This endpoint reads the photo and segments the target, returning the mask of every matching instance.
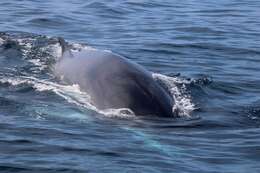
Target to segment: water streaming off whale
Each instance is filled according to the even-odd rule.
[[[91,1],[87,2],[80,0],[74,2],[64,1],[18,1],[13,0],[0,2],[0,149],[0,172],[147,172],[259,172],[259,124],[260,93],[259,62],[259,26],[259,2],[255,1],[193,1],[123,1],[117,2]],[[64,38],[75,52],[85,49],[97,49],[115,52],[143,66],[153,73],[153,78],[170,92],[178,103],[172,106],[180,111],[181,117],[174,119],[164,119],[153,117],[137,117],[128,109],[99,110],[92,104],[88,94],[81,91],[78,85],[67,85],[53,76],[52,65],[62,52],[58,37]]]

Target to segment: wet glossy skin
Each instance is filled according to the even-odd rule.
[[[139,65],[132,62],[121,56],[106,51],[96,50],[83,50],[80,52],[65,52],[64,56],[59,60],[55,67],[55,74],[58,76],[62,76],[63,80],[70,84],[78,84],[82,90],[89,94],[95,106],[100,109],[121,108],[129,108],[137,115],[154,115],[164,117],[173,117],[172,108],[174,101],[162,87],[152,78],[151,73]]]

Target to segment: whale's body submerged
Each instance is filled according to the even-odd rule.
[[[137,115],[153,115],[163,117],[173,117],[172,107],[174,103],[173,99],[152,77],[151,73],[139,65],[134,63],[119,55],[106,51],[91,49],[86,49],[79,52],[72,52],[66,51],[61,58],[56,64],[54,70],[55,74],[60,77],[66,82],[70,84],[78,84],[81,90],[87,92],[90,96],[93,103],[97,108],[102,110],[105,109],[129,108]]]

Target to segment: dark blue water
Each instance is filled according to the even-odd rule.
[[[0,172],[150,172],[246,172],[255,173],[260,172],[260,31],[260,2],[249,0],[227,0],[209,1],[135,0],[119,1],[49,0],[41,1],[1,0],[0,5],[0,64]],[[57,37],[62,37],[76,50],[89,45],[96,48],[110,50],[125,56],[155,73],[155,78],[172,88],[182,117],[175,119],[126,117],[119,112],[101,112],[94,110],[87,104],[86,93],[81,93],[76,86],[69,86],[58,83],[52,75],[51,66],[60,54],[60,48]]]

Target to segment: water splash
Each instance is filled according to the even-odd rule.
[[[48,91],[52,92],[66,100],[68,102],[76,105],[83,108],[94,111],[98,113],[107,117],[128,118],[134,118],[135,116],[134,112],[131,110],[127,108],[113,109],[100,110],[93,105],[91,101],[91,97],[86,93],[81,91],[79,86],[77,84],[69,85],[64,85],[53,82],[47,80],[43,80],[32,77],[19,77],[21,78],[13,77],[10,77],[6,78],[0,79],[0,83],[5,84],[9,84],[13,86],[26,85],[28,85],[35,89],[35,91],[41,92],[45,92]]]
[[[156,73],[153,73],[153,78],[156,80],[165,87],[170,92],[172,96],[175,101],[175,103],[172,108],[173,112],[177,112],[179,116],[184,117],[190,117],[193,110],[194,111],[196,109],[195,105],[192,101],[191,97],[188,93],[187,91],[186,84],[190,84],[192,82],[191,81],[184,79],[183,79],[176,77],[171,77]]]
[[[19,77],[9,77],[5,76],[4,78],[0,79],[0,82],[4,83],[8,83],[12,85],[18,85],[25,84],[29,85],[37,91],[42,92],[50,91],[58,95],[63,98],[68,102],[84,108],[92,110],[98,113],[108,117],[132,118],[136,117],[135,116],[134,112],[128,108],[100,110],[95,107],[91,100],[90,96],[86,93],[81,91],[79,86],[75,84],[73,85],[66,85],[51,81],[52,76],[50,72],[48,77],[44,79],[37,74],[46,74],[46,69],[50,68],[52,62],[55,62],[58,58],[62,56],[62,46],[60,45],[59,38],[55,37],[50,37],[38,35],[30,35],[22,34],[19,36],[13,36],[7,33],[0,40],[1,44],[4,44],[9,41],[14,44],[12,45],[18,47],[22,54],[22,59],[32,64],[33,64],[33,74],[28,73],[23,76]],[[153,73],[152,75],[154,79],[165,87],[169,92],[172,96],[175,101],[175,103],[172,108],[173,112],[177,112],[180,117],[190,117],[193,110],[196,110],[195,106],[192,102],[190,95],[187,91],[186,85],[190,84],[192,82],[177,76],[171,77],[156,73]],[[80,51],[83,49],[92,50],[96,48],[84,44],[68,42],[68,47],[73,51]],[[112,52],[107,50],[105,51]]]

